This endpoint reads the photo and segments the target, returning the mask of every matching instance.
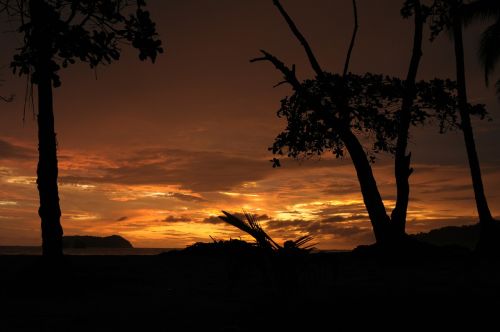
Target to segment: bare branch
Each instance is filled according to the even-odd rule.
[[[287,23],[292,32],[302,45],[307,55],[312,68],[316,73],[319,78],[323,78],[324,74],[312,50],[307,41],[303,35],[299,30],[291,18],[282,6],[279,0],[273,0],[273,4],[276,6]]]
[[[356,0],[353,0],[353,7],[354,23],[354,27],[352,36],[345,62],[343,73],[343,77],[347,76],[350,61],[357,34],[358,30],[358,17]]]
[[[280,82],[279,82],[272,87],[275,88],[280,86],[284,84],[286,84],[289,82],[285,80]]]
[[[283,62],[273,55],[263,50],[260,51],[265,55],[263,57],[255,58],[250,60],[250,62],[267,61],[271,62],[284,76],[286,82],[288,83],[297,91],[301,89],[301,85],[299,81],[296,76],[295,70],[295,66],[292,67],[292,69],[288,68]],[[283,82],[279,83],[283,85]]]

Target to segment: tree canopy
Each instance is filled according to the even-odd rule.
[[[60,86],[61,82],[58,74],[59,70],[79,61],[86,62],[92,68],[102,64],[108,64],[120,58],[121,46],[128,44],[139,51],[139,58],[143,60],[150,59],[154,62],[158,54],[163,52],[162,44],[158,37],[155,25],[151,19],[149,12],[144,8],[145,0],[46,0],[37,3],[38,8],[42,11],[44,27],[44,42],[49,44],[49,50],[51,54],[50,67],[54,87]],[[17,30],[24,35],[24,43],[17,51],[11,64],[14,73],[31,76],[32,83],[37,83],[38,78],[34,65],[39,56],[39,36],[34,36],[36,33],[30,13],[28,0],[17,1],[5,0],[0,1],[0,5],[8,14],[19,18],[20,24]]]

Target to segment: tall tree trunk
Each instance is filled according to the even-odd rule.
[[[411,119],[411,113],[414,102],[416,90],[415,82],[422,54],[423,19],[421,9],[420,0],[415,1],[415,27],[413,49],[410,64],[405,83],[405,88],[399,122],[399,129],[395,155],[395,175],[397,190],[397,194],[396,205],[391,214],[391,225],[395,233],[401,235],[405,234],[406,221],[410,189],[409,182],[409,178],[412,172],[410,167],[411,155],[406,153],[409,134],[409,130]]]
[[[455,52],[456,64],[456,69],[458,88],[459,110],[461,118],[461,125],[464,137],[468,159],[479,220],[481,229],[480,238],[478,245],[478,249],[484,249],[491,246],[493,242],[498,241],[493,234],[493,230],[497,228],[491,214],[484,191],[479,161],[476,149],[470,117],[468,110],[467,92],[466,88],[464,52],[462,30],[462,23],[460,18],[456,17],[453,23],[453,31]]]
[[[48,9],[43,1],[37,0],[30,0],[30,7],[31,21],[33,25],[32,38],[33,47],[37,58],[35,68],[36,81],[38,94],[38,124],[39,158],[37,170],[37,183],[40,201],[39,215],[41,219],[42,241],[43,256],[62,256],[62,241],[63,231],[60,222],[61,211],[59,203],[58,186],[58,169],[56,136],[54,128],[51,64],[51,39],[50,32],[44,24],[44,17],[47,13]]]
[[[362,195],[374,232],[377,243],[384,244],[393,241],[392,233],[390,229],[390,220],[388,216],[380,193],[378,189],[376,181],[373,175],[372,169],[365,152],[361,144],[357,138],[350,130],[346,129],[343,133],[343,140],[352,159],[360,185]]]
[[[474,191],[480,222],[491,222],[492,218],[484,192],[479,161],[476,149],[470,117],[468,109],[467,93],[466,86],[463,42],[462,31],[462,24],[459,18],[454,20],[453,27],[454,40],[456,64],[456,69],[458,88],[459,110],[461,118],[461,125],[464,137]]]

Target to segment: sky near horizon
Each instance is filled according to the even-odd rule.
[[[374,240],[350,157],[339,160],[326,155],[319,159],[296,161],[284,159],[281,168],[273,169],[269,161],[274,156],[266,150],[286,124],[275,116],[281,99],[290,94],[290,88],[284,85],[272,88],[282,77],[269,63],[250,63],[249,59],[259,56],[260,48],[271,52],[288,64],[296,64],[299,78],[313,77],[305,55],[270,0],[173,0],[169,1],[149,0],[148,6],[166,50],[154,64],[139,61],[135,50],[124,47],[120,61],[93,71],[84,64],[77,64],[61,72],[62,87],[55,89],[55,114],[58,143],[62,223],[66,235],[123,235],[137,247],[182,247],[197,241],[211,241],[209,236],[221,239],[240,237],[242,233],[224,224],[216,217],[224,210],[235,212],[247,211],[259,215],[266,230],[281,242],[310,232],[322,249],[348,249]],[[3,33],[0,59],[1,95],[15,94],[14,102],[0,104],[0,245],[40,245],[38,195],[35,182],[37,156],[36,125],[30,109],[23,123],[23,109],[26,80],[12,75],[8,66],[20,38],[14,33]],[[477,219],[462,133],[457,132],[440,135],[437,127],[412,128],[410,144],[415,172],[410,178],[411,192],[407,231],[413,233],[449,225],[473,224]],[[399,16],[400,0],[358,0],[360,28],[351,63],[353,73],[373,72],[404,77],[408,67],[413,35],[412,21]],[[323,68],[333,72],[341,71],[351,34],[353,21],[350,0],[282,0],[283,4],[308,39]],[[486,88],[476,54],[480,26],[474,24],[465,34],[469,98],[471,102],[486,103],[493,122],[473,120],[487,197],[494,216],[500,216],[500,151],[498,147],[500,107],[492,88]],[[432,43],[425,41],[419,79],[454,77],[454,63],[450,39],[445,34]],[[373,169],[389,213],[395,197],[392,156],[381,154]],[[16,26],[1,18],[2,31],[13,30]]]

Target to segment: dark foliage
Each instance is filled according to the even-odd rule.
[[[155,27],[148,11],[144,9],[145,1],[119,0],[83,0],[79,1],[61,0],[45,0],[43,3],[47,14],[44,18],[45,28],[45,35],[50,36],[51,64],[52,80],[55,87],[59,86],[61,82],[58,74],[59,70],[79,61],[88,63],[92,69],[101,64],[109,64],[120,58],[121,45],[128,44],[139,51],[140,60],[151,59],[154,63],[158,54],[163,52]],[[21,75],[31,75],[32,83],[38,83],[38,77],[34,66],[39,56],[37,48],[32,37],[33,33],[33,25],[29,19],[30,15],[27,11],[27,1],[21,1],[16,13],[21,17],[21,23],[17,32],[24,34],[24,44],[18,51],[11,64],[14,73]],[[4,6],[13,6],[13,1],[4,1]]]
[[[186,247],[183,251],[187,253],[200,254],[232,253],[244,253],[261,252],[262,250],[254,243],[250,243],[239,239],[221,240],[213,239],[213,242],[197,242],[193,244]]]
[[[345,148],[342,138],[342,130],[350,129],[373,141],[368,152],[372,162],[376,159],[374,153],[385,152],[393,153],[398,133],[400,107],[405,92],[404,81],[398,78],[368,73],[362,75],[350,74],[346,77],[336,74],[324,73],[324,79],[309,79],[300,83],[300,88],[295,90],[292,95],[283,99],[277,115],[287,120],[287,128],[275,138],[274,145],[268,149],[276,155],[297,158],[309,158],[320,155],[329,150],[337,157],[343,157]],[[411,125],[419,125],[432,122],[438,123],[440,132],[459,128],[456,111],[458,106],[456,83],[451,80],[434,79],[430,81],[421,81],[416,83],[416,96],[411,114]],[[483,118],[487,115],[484,105],[469,105],[469,113]],[[273,166],[279,166],[279,160],[275,157]],[[318,112],[318,106],[325,111]]]
[[[260,248],[267,251],[284,252],[308,252],[313,249],[313,245],[309,244],[314,238],[310,235],[304,235],[295,240],[286,240],[282,247],[272,239],[262,228],[255,215],[245,212],[244,214],[246,220],[238,218],[236,215],[223,211],[224,216],[219,216],[220,219],[233,226],[243,231],[254,238],[256,241],[256,245]]]
[[[413,235],[414,238],[437,246],[457,246],[467,248],[472,250],[476,246],[480,233],[480,228],[478,224],[473,225],[457,226],[450,226],[432,230],[426,233],[420,233]]]

